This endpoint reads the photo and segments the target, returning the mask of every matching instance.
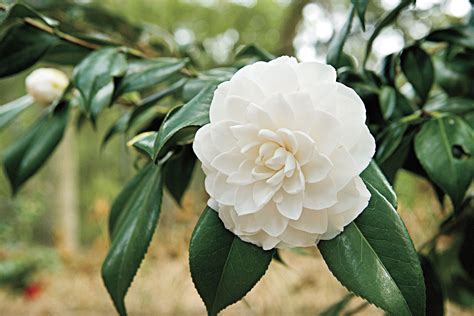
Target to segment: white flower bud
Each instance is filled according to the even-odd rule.
[[[26,79],[26,87],[27,91],[33,98],[37,103],[44,105],[48,105],[58,98],[62,95],[69,82],[68,78],[65,73],[59,70],[52,68],[41,68],[32,72]]]

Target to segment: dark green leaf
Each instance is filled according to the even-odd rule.
[[[335,34],[329,45],[327,56],[327,63],[333,66],[337,69],[343,66],[341,58],[343,55],[343,47],[346,40],[351,30],[354,13],[355,7],[352,7],[349,15],[345,23],[340,31]]]
[[[109,141],[110,141],[113,136],[119,133],[124,133],[127,129],[128,124],[131,114],[131,112],[126,112],[121,116],[110,126],[105,135],[102,141],[102,143],[101,147],[104,148]]]
[[[150,162],[128,183],[113,203],[109,220],[109,229],[112,243],[102,267],[102,276],[106,287],[120,315],[126,315],[124,298],[144,257],[157,225],[161,207],[162,193],[162,182],[161,167]]]
[[[68,115],[68,107],[66,106],[53,113],[44,115],[22,136],[6,149],[3,155],[3,161],[6,174],[10,182],[13,193],[17,192],[21,185],[40,169],[40,168],[46,161],[59,143],[66,127]]]
[[[414,1],[410,0],[401,0],[401,2],[391,11],[386,14],[378,21],[372,34],[368,41],[364,58],[363,65],[364,69],[367,62],[371,52],[373,43],[383,29],[393,23],[397,18],[401,11],[411,4]]]
[[[319,314],[321,316],[337,316],[342,315],[342,312],[354,296],[353,294],[348,294],[340,300]]]
[[[153,158],[154,148],[154,144],[158,133],[156,132],[145,132],[136,136],[127,143],[128,146],[132,146],[133,147],[144,154],[148,155],[152,160]]]
[[[13,121],[12,120],[33,103],[32,96],[27,95],[20,98],[10,102],[4,105],[0,106],[0,131]]]
[[[104,48],[93,52],[86,57],[79,65],[75,67],[73,74],[73,82],[75,86],[80,92],[83,99],[84,110],[88,113],[94,122],[98,113],[111,104],[114,90],[114,78],[123,76],[126,70],[127,64],[124,54],[117,48]]]
[[[129,92],[141,90],[155,85],[167,79],[172,75],[176,73],[184,67],[186,63],[186,60],[173,59],[169,58],[160,58],[162,59],[146,60],[134,60],[129,62],[127,72],[120,82],[115,93],[116,96]]]
[[[424,124],[422,128],[415,138],[415,147],[416,155],[424,169],[432,180],[448,194],[451,198],[456,209],[461,205],[464,195],[472,180],[474,173],[474,134],[472,128],[465,123],[462,119],[457,116],[452,115],[430,120]]]
[[[211,84],[217,85],[222,82],[230,79],[237,70],[236,68],[216,68],[210,70],[199,73],[198,78],[189,80],[184,87],[182,96],[184,101],[187,102],[193,98],[202,90],[207,86]]]
[[[432,100],[425,105],[424,109],[429,112],[439,111],[444,112],[461,115],[466,114],[470,112],[474,112],[474,101],[470,99],[466,98],[456,97],[447,97],[443,96]]]
[[[168,161],[164,170],[164,177],[165,185],[171,195],[179,205],[181,205],[181,201],[184,194],[189,185],[196,160],[196,157],[194,153],[191,144],[183,147],[180,153]]]
[[[383,79],[384,79],[386,84],[393,86],[395,85],[396,67],[396,62],[398,55],[399,54],[391,54],[384,57],[382,63],[382,68],[381,75]]]
[[[215,85],[208,85],[197,95],[190,101],[181,107],[180,108],[176,108],[170,112],[161,126],[154,146],[154,155],[155,159],[161,155],[164,147],[177,133],[185,128],[190,127],[197,128],[208,123],[209,123],[209,109],[213,94],[216,87]]]
[[[140,103],[132,112],[130,118],[128,122],[127,131],[136,120],[151,108],[156,105],[159,101],[181,89],[188,79],[181,79],[168,87],[153,94],[149,96],[144,99]]]
[[[238,50],[236,54],[236,58],[245,57],[257,57],[259,60],[264,61],[269,61],[276,58],[275,56],[262,48],[255,44],[249,44],[251,45],[246,45],[242,47]]]
[[[425,290],[422,272],[418,258],[412,242],[402,221],[383,191],[378,189],[388,186],[383,176],[378,177],[361,174],[371,194],[369,205],[355,221],[345,227],[345,231],[332,240],[319,242],[319,248],[330,269],[339,281],[353,293],[362,297],[391,314],[402,315],[425,315]]]
[[[12,75],[28,68],[36,63],[49,49],[60,41],[57,37],[24,24],[19,24],[11,27],[3,37],[0,42],[0,78]]]
[[[351,0],[351,1],[356,9],[363,31],[365,31],[365,13],[367,8],[368,2],[368,0]]]
[[[3,17],[0,17],[0,23],[4,24],[8,21],[10,23],[14,23],[18,19],[29,18],[33,18],[38,20],[50,26],[57,26],[58,22],[39,13],[29,6],[25,4],[21,3],[17,3],[12,5]]]
[[[395,210],[397,207],[397,199],[396,195],[388,181],[385,178],[383,174],[375,162],[371,161],[367,168],[361,173],[361,177],[379,192],[391,205]]]
[[[424,281],[425,279],[426,297],[426,315],[435,316],[444,316],[444,299],[442,290],[440,282],[436,273],[430,261],[427,257],[420,256],[421,268],[422,266]]]
[[[274,251],[265,251],[261,248],[243,241],[225,228],[216,211],[207,207],[201,216],[194,230],[190,243],[189,258],[191,274],[194,284],[205,304],[209,315],[216,315],[221,310],[239,300],[249,292],[265,273],[272,259]]]
[[[75,65],[79,63],[83,58],[91,52],[91,50],[81,46],[76,45],[63,41],[62,41],[57,44],[49,49],[45,55],[43,56],[42,61],[63,65]]]
[[[397,92],[394,87],[388,86],[384,86],[381,90],[379,97],[380,99],[380,103],[382,114],[385,120],[387,120],[391,118],[394,113],[397,103]]]
[[[401,143],[406,130],[408,125],[404,123],[398,123],[398,122],[390,125],[385,129],[383,133],[381,133],[380,140],[378,140],[378,145],[375,160],[380,164],[386,161],[395,151]]]
[[[425,101],[427,98],[434,80],[434,68],[430,57],[424,50],[417,46],[411,46],[411,47],[404,49],[401,55],[401,68],[406,78],[411,84],[422,101]]]
[[[440,42],[446,42],[451,44],[455,44],[467,47],[474,50],[474,28],[465,26],[454,26],[448,28],[442,29],[438,29],[432,32],[425,37],[425,41]]]

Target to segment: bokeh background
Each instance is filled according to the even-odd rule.
[[[102,114],[95,130],[89,123],[71,124],[62,144],[42,170],[13,199],[4,173],[0,171],[0,273],[13,275],[18,284],[15,289],[2,287],[8,280],[0,280],[0,315],[109,315],[115,312],[100,278],[100,266],[108,247],[107,216],[113,199],[127,180],[133,175],[136,156],[126,146],[127,137],[117,136],[102,149],[101,143],[109,127],[124,111],[115,106]],[[330,39],[340,29],[348,14],[350,0],[227,0],[75,0],[30,0],[24,1],[61,21],[65,21],[75,30],[125,43],[150,42],[173,54],[187,54],[203,69],[231,63],[234,51],[243,44],[256,43],[272,53],[294,55],[301,60],[324,61]],[[182,206],[178,206],[169,196],[165,196],[159,225],[149,252],[127,297],[127,304],[131,315],[205,315],[204,306],[192,284],[187,263],[187,247],[192,230],[207,199],[202,187],[203,174],[198,166]],[[224,311],[222,315],[315,315],[348,293],[333,277],[315,248],[281,252],[285,264],[273,262],[265,278],[243,300]],[[393,26],[386,28],[374,43],[374,53],[369,63],[371,68],[379,68],[379,59],[426,35],[431,29],[462,21],[470,14],[470,0],[418,0],[416,6],[404,12]],[[400,212],[416,245],[420,245],[433,235],[443,214],[429,184],[406,171],[398,175],[395,188],[400,199]],[[398,0],[370,1],[366,17],[367,29],[365,34],[355,22],[345,50],[360,60],[375,22],[384,12],[398,5]],[[0,134],[0,152],[21,135],[42,109],[32,106],[19,119]],[[0,80],[0,105],[26,94],[24,80],[30,69],[18,76]],[[361,301],[355,299],[351,304],[353,314],[383,314],[374,306],[358,311]],[[450,315],[473,315],[471,311],[449,304],[446,312]],[[148,28],[147,38],[140,38],[133,25]]]

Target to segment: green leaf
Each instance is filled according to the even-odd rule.
[[[73,82],[75,86],[80,92],[83,99],[84,110],[88,113],[94,122],[98,113],[111,104],[113,100],[114,84],[114,78],[123,76],[126,70],[127,64],[124,54],[117,48],[104,48],[93,52],[86,57],[81,63],[74,68],[73,77]]]
[[[373,187],[390,203],[393,208],[397,209],[397,198],[395,193],[393,189],[375,162],[371,161],[366,169],[361,173],[361,177]]]
[[[385,120],[387,120],[391,118],[395,111],[397,104],[397,92],[394,87],[388,86],[384,86],[381,90],[379,97],[379,100],[382,114]]]
[[[356,9],[363,31],[365,31],[365,13],[367,8],[368,2],[368,0],[351,0],[351,1]]]
[[[131,114],[131,112],[126,112],[116,120],[109,128],[105,134],[105,135],[102,141],[101,148],[104,148],[107,144],[112,138],[115,135],[119,133],[124,133],[127,129],[128,124]]]
[[[196,157],[194,153],[191,145],[186,145],[188,146],[184,146],[179,154],[169,160],[166,164],[164,171],[164,177],[165,185],[171,195],[179,205],[181,205],[181,201],[184,194],[189,185],[196,160]]]
[[[247,45],[240,47],[236,54],[236,58],[247,57],[257,57],[259,60],[264,61],[269,61],[276,58],[276,56],[272,54],[255,44],[249,44],[251,45]]]
[[[144,154],[149,156],[152,160],[153,158],[154,148],[154,144],[157,136],[157,132],[143,132],[145,133],[138,134],[127,143],[128,146],[132,146],[133,147]]]
[[[428,258],[424,256],[420,256],[420,260],[424,278],[425,282],[426,294],[426,315],[435,316],[444,316],[444,297],[439,279],[437,274]]]
[[[343,49],[344,44],[351,30],[354,13],[355,7],[353,6],[347,19],[341,30],[337,33],[331,41],[329,45],[327,56],[327,63],[335,67],[336,69],[345,65],[342,63]]]
[[[42,116],[29,130],[6,149],[3,155],[3,162],[6,174],[10,183],[14,195],[24,182],[40,169],[52,153],[61,140],[67,124],[68,114],[68,107],[65,106],[50,114],[48,113]]]
[[[216,315],[219,311],[236,302],[246,295],[265,273],[273,257],[274,250],[268,251],[249,243],[243,241],[225,228],[216,211],[207,207],[202,214],[195,228],[190,242],[189,255],[189,260],[192,279],[198,292],[205,304],[209,315]]]
[[[319,314],[321,316],[337,316],[342,315],[342,312],[354,296],[353,294],[348,294],[339,301],[332,305],[328,308]]]
[[[378,142],[377,150],[375,158],[378,164],[380,164],[384,162],[394,153],[401,143],[406,130],[409,124],[397,122],[391,124],[380,134],[380,138]]]
[[[20,24],[18,25],[13,25],[2,38],[0,41],[0,78],[15,74],[32,66],[48,51],[48,49],[56,44],[60,41],[57,37],[24,24]]]
[[[62,65],[68,65],[73,66],[77,64],[86,56],[91,53],[90,49],[77,45],[72,44],[64,41],[62,41],[57,44],[49,49],[46,54],[42,57],[42,61]]]
[[[38,20],[50,26],[57,26],[58,22],[41,14],[28,5],[21,3],[13,4],[2,18],[0,18],[0,23],[4,25],[1,26],[4,27],[7,21],[11,23],[15,22],[18,19],[29,18],[33,18]]]
[[[450,196],[456,209],[460,207],[466,192],[472,180],[474,173],[474,134],[472,128],[459,117],[454,115],[450,115],[436,119],[433,119],[425,123],[415,138],[415,151],[418,159],[430,178]]]
[[[209,123],[209,108],[216,86],[212,84],[207,86],[196,96],[182,107],[176,108],[169,112],[164,122],[161,126],[154,146],[154,155],[155,159],[161,155],[165,146],[177,133],[185,128],[192,127],[194,131],[199,127]]]
[[[434,67],[430,57],[424,50],[417,46],[412,46],[403,50],[401,57],[401,68],[406,78],[412,85],[416,92],[423,102],[426,101],[434,80]]]
[[[229,67],[225,68],[216,68],[199,73],[198,78],[189,80],[184,87],[182,96],[184,101],[187,102],[193,98],[202,90],[207,86],[211,84],[217,85],[222,82],[230,79],[237,70],[238,69]]]
[[[0,131],[13,121],[13,119],[17,117],[20,113],[30,106],[33,102],[32,96],[26,95],[25,96],[10,102],[4,105],[0,106]]]
[[[395,85],[396,69],[396,63],[398,55],[399,54],[392,54],[385,56],[382,61],[382,66],[381,75],[387,85],[393,86]]]
[[[186,63],[186,60],[182,60],[169,58],[159,58],[161,59],[147,60],[134,60],[129,62],[127,71],[117,88],[115,94],[117,96],[129,92],[141,90],[155,85],[167,79],[172,75],[176,73],[184,67]]]
[[[180,90],[184,85],[187,81],[187,79],[181,79],[172,84],[168,87],[161,90],[143,99],[132,112],[130,118],[128,122],[127,130],[132,126],[134,122],[146,112],[154,106],[160,101],[164,98]]]
[[[145,255],[157,225],[161,207],[162,195],[162,180],[161,167],[149,162],[132,180],[130,180],[113,203],[109,220],[109,229],[112,242],[108,253],[102,266],[102,276],[107,289],[119,314],[126,315],[126,310],[124,302],[124,298]]]
[[[402,0],[394,9],[383,16],[377,23],[374,30],[367,43],[365,54],[363,62],[363,69],[366,65],[371,52],[373,43],[383,29],[393,23],[397,18],[401,11],[411,4],[414,0]]]
[[[318,246],[329,268],[339,281],[353,293],[364,298],[371,303],[394,315],[425,315],[425,290],[422,272],[419,260],[409,235],[401,219],[392,205],[386,197],[391,198],[392,194],[385,195],[384,191],[388,184],[382,176],[376,177],[372,172],[368,178],[367,174],[361,174],[371,194],[369,205],[356,220],[347,226],[341,234],[329,241],[321,241]]]

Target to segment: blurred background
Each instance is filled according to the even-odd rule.
[[[126,145],[127,140],[124,136],[114,137],[104,148],[100,145],[108,129],[123,112],[119,107],[113,107],[101,116],[95,129],[87,122],[70,125],[63,142],[44,168],[13,199],[4,173],[0,170],[0,276],[0,315],[109,315],[115,312],[100,278],[100,266],[108,247],[107,218],[112,201],[126,181],[133,175],[135,157]],[[330,39],[343,25],[349,12],[350,0],[293,1],[289,0],[75,0],[24,0],[44,14],[69,24],[71,34],[79,30],[87,35],[124,43],[145,50],[151,44],[168,55],[188,55],[202,69],[229,64],[236,49],[243,44],[255,43],[276,55],[293,55],[303,61],[311,60],[324,61]],[[204,306],[192,284],[187,263],[187,248],[192,230],[207,200],[202,184],[203,177],[200,168],[196,167],[193,180],[181,208],[167,195],[164,201],[159,225],[149,252],[127,297],[127,304],[131,315],[205,315]],[[273,262],[267,275],[245,299],[224,311],[222,315],[261,315],[265,314],[298,315],[315,315],[347,294],[346,290],[333,278],[316,249],[281,252],[286,265]],[[381,58],[428,34],[430,30],[467,19],[471,8],[469,0],[418,0],[416,5],[402,14],[394,25],[385,29],[375,42],[369,68],[377,68]],[[431,187],[426,182],[407,172],[402,172],[397,176],[396,189],[400,199],[399,210],[416,245],[422,244],[434,234],[442,214]],[[398,0],[370,1],[366,18],[366,33],[356,21],[344,50],[360,60],[375,23],[385,11],[396,7]],[[0,152],[25,131],[42,109],[31,106],[18,121],[0,133]],[[19,76],[0,80],[0,104],[4,104],[25,94],[24,79],[33,69],[29,69]],[[473,311],[449,303],[447,310],[448,315],[472,315]],[[371,306],[358,313],[357,308],[361,301],[353,300],[354,313],[383,314]],[[0,1],[7,4],[13,1]]]

